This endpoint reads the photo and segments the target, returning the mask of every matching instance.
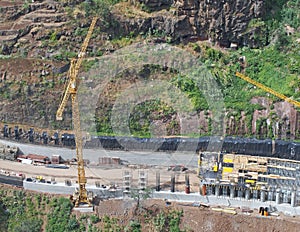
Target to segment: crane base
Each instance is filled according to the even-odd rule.
[[[74,211],[78,211],[82,213],[87,213],[92,212],[94,211],[94,207],[92,206],[87,205],[89,204],[83,204],[85,205],[81,205],[78,207],[74,207],[73,209]]]

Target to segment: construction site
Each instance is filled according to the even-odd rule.
[[[64,83],[64,90],[56,95],[61,97],[56,109],[55,120],[48,128],[31,124],[6,120],[0,120],[1,131],[0,136],[0,182],[23,190],[68,196],[73,205],[73,210],[80,213],[92,213],[96,211],[100,214],[110,210],[109,206],[101,212],[101,204],[105,205],[110,201],[116,202],[120,201],[124,202],[136,199],[148,198],[152,201],[160,200],[161,207],[166,210],[170,205],[184,208],[187,213],[195,211],[188,211],[187,207],[193,207],[206,212],[219,212],[225,215],[244,215],[262,218],[279,218],[283,220],[287,217],[299,219],[300,215],[300,143],[296,142],[300,127],[299,114],[300,102],[277,91],[247,76],[245,59],[241,56],[238,62],[239,68],[230,74],[232,79],[237,79],[246,83],[248,88],[258,89],[266,96],[289,105],[290,113],[283,113],[278,105],[271,107],[269,102],[260,107],[256,104],[250,117],[246,115],[247,109],[239,115],[235,110],[226,112],[227,120],[214,122],[214,112],[209,110],[199,111],[207,122],[200,125],[191,123],[186,129],[196,128],[197,132],[202,131],[204,136],[195,136],[192,132],[181,135],[166,135],[162,132],[181,130],[180,123],[182,119],[167,107],[158,108],[152,107],[159,113],[151,115],[145,120],[140,118],[148,114],[144,112],[137,113],[140,125],[134,121],[133,112],[128,113],[123,109],[122,113],[130,115],[129,120],[133,128],[147,127],[151,136],[156,128],[158,136],[150,137],[146,134],[140,137],[121,131],[119,136],[101,132],[100,124],[95,125],[98,130],[92,134],[82,129],[83,119],[87,117],[81,110],[79,99],[79,87],[86,77],[81,77],[83,66],[87,70],[86,57],[91,49],[89,45],[95,31],[99,32],[99,25],[103,23],[99,16],[89,17],[88,24],[81,34],[80,47],[66,65],[67,73],[60,84]],[[130,85],[124,81],[124,89],[112,85],[116,80],[111,79],[105,93],[116,101],[118,92],[114,93],[114,88],[124,90]],[[56,12],[55,4],[47,6],[48,1],[39,1],[38,6],[47,13]],[[101,115],[110,123],[109,127],[114,129],[111,115],[115,105],[110,105],[108,100],[104,99],[110,117]],[[32,9],[26,0],[20,15],[27,11],[35,11],[36,4],[32,0]],[[229,130],[239,132],[238,125],[245,131],[238,136],[227,136]],[[162,73],[167,75],[177,73],[170,67],[162,67]],[[37,33],[33,28],[28,29],[28,39],[34,40]],[[55,117],[40,110],[39,115],[46,120]],[[2,37],[8,41],[15,39],[6,31]],[[57,43],[56,31],[49,36],[53,44]],[[223,126],[221,135],[214,136],[213,130]],[[232,41],[228,49],[237,49],[237,44]],[[5,12],[9,15],[13,8],[5,1],[8,6]],[[187,81],[184,88],[192,89],[192,84]],[[94,113],[94,121],[104,123]],[[89,82],[89,94],[93,89],[94,83]],[[138,75],[149,78],[142,70]],[[0,83],[6,81],[6,70]],[[203,49],[194,45],[194,52]],[[263,114],[263,110],[270,113],[270,117]],[[212,231],[204,226],[202,231]],[[208,66],[213,69],[216,65],[212,63]],[[27,94],[31,95],[31,89],[26,89]],[[145,123],[150,117],[154,122]],[[102,111],[96,105],[94,111]],[[261,134],[269,136],[257,139]],[[112,41],[110,33],[106,39]],[[172,119],[180,121],[178,126]],[[220,109],[225,111],[225,103]],[[115,215],[121,210],[116,208]],[[171,112],[167,117],[165,111]],[[152,13],[149,7],[147,14]],[[216,96],[214,91],[211,100]],[[63,5],[59,10],[63,13]],[[42,77],[48,75],[44,71]],[[109,48],[104,51],[109,54]],[[236,120],[235,116],[244,122]],[[194,229],[199,224],[194,223]],[[2,51],[8,50],[3,46]],[[53,73],[53,87],[55,82]]]
[[[250,200],[260,200],[261,202],[270,201],[274,201],[278,205],[282,203],[290,204],[293,207],[298,206],[300,197],[299,194],[299,162],[289,160],[265,157],[258,157],[233,154],[209,154],[201,153],[199,157],[199,166],[198,170],[201,181],[201,193],[204,195],[211,195],[220,196]]]
[[[151,192],[151,199],[164,199],[169,201],[188,202],[195,205],[202,205],[213,208],[217,206],[229,207],[240,207],[257,210],[261,207],[267,208],[268,213],[273,216],[283,214],[293,216],[300,215],[299,188],[299,162],[275,158],[205,152],[201,152],[192,158],[190,153],[173,154],[171,158],[163,159],[158,159],[154,162],[147,162],[149,158],[160,157],[167,153],[151,153],[136,154],[136,157],[144,156],[139,161],[128,152],[112,151],[101,157],[89,149],[83,149],[99,159],[85,162],[86,188],[88,193],[99,199],[130,199],[132,192],[137,190],[142,191],[146,190]],[[23,155],[30,151],[26,144],[22,145],[18,149],[6,141],[1,141],[9,144],[14,151],[19,150],[18,154],[13,155],[10,162],[8,153],[2,155],[6,160],[2,161],[0,165],[2,170],[1,182],[21,187],[27,190],[56,194],[72,195],[78,186],[76,177],[77,171],[77,162],[65,162],[69,158],[68,153],[73,154],[72,150],[67,151],[62,150],[63,155],[59,158],[56,154],[51,157],[34,155]],[[43,154],[58,152],[63,148],[51,148],[40,145],[33,145],[36,150]],[[187,158],[191,161],[182,165]],[[235,213],[235,209],[227,213]],[[3,145],[4,150],[9,149]]]

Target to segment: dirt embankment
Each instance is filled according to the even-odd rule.
[[[258,212],[254,211],[251,215],[245,215],[240,209],[236,209],[237,213],[236,215],[232,215],[224,213],[212,211],[211,208],[205,208],[193,207],[191,203],[186,204],[173,202],[168,206],[166,206],[165,202],[161,200],[149,200],[151,199],[141,202],[142,206],[139,213],[139,216],[134,215],[135,206],[135,202],[131,200],[112,200],[100,202],[96,209],[99,216],[108,215],[117,219],[121,225],[127,225],[129,221],[134,219],[142,222],[142,231],[156,231],[151,226],[152,219],[162,212],[170,212],[174,210],[183,211],[183,216],[181,219],[180,227],[184,230],[192,232],[231,231],[259,232],[262,231],[285,232],[295,232],[299,231],[300,225],[299,218],[294,218],[281,215],[277,217],[270,216],[266,217],[260,216]],[[150,212],[153,218],[147,219],[142,216]]]

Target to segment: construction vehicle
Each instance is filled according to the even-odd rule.
[[[62,115],[68,101],[71,95],[72,109],[72,116],[73,128],[75,136],[76,146],[76,156],[78,165],[78,183],[79,187],[78,192],[75,193],[73,198],[76,208],[83,204],[87,204],[90,206],[92,205],[90,197],[86,189],[86,180],[84,166],[83,154],[82,149],[83,145],[82,134],[81,130],[80,123],[79,107],[77,97],[77,92],[80,80],[77,77],[88,45],[98,17],[94,17],[89,28],[88,32],[84,41],[77,59],[76,58],[72,59],[70,67],[68,74],[69,78],[69,82],[66,86],[62,100],[56,114],[56,120],[62,120]]]
[[[43,176],[36,176],[36,180],[40,181],[44,179]]]
[[[258,87],[267,92],[272,94],[277,97],[290,103],[298,107],[300,107],[300,102],[294,100],[280,93],[279,93],[272,89],[250,78],[246,76],[245,75],[238,72],[236,72],[236,76]]]

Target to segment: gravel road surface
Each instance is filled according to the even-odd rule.
[[[149,165],[168,166],[177,164],[179,165],[183,164],[187,167],[193,168],[197,167],[197,156],[195,153],[183,152],[166,153],[164,152],[142,151],[139,152],[135,151],[117,151],[101,149],[84,149],[83,152],[84,159],[88,159],[92,163],[98,163],[100,157],[118,157],[122,160],[128,162],[128,164]],[[50,157],[55,154],[59,155],[65,159],[70,159],[76,157],[76,153],[75,149],[63,148],[58,147],[46,146],[31,144],[18,143],[4,140],[0,140],[0,143],[6,144],[12,146],[18,146],[24,154],[35,154],[44,155]]]

